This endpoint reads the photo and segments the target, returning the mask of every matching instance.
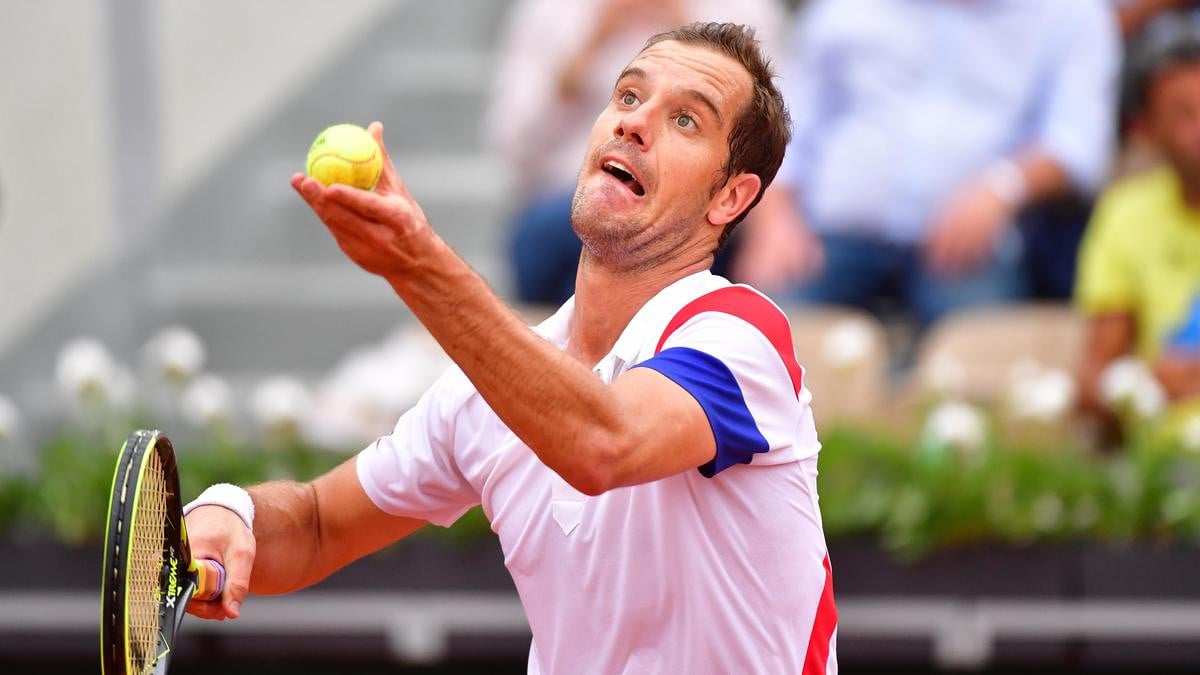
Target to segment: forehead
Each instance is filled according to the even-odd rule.
[[[669,40],[654,44],[644,50],[629,64],[629,68],[640,68],[658,85],[668,84],[675,87],[696,89],[710,96],[723,109],[732,111],[739,110],[748,98],[752,85],[751,76],[744,66],[733,58],[705,46],[685,44]]]
[[[1151,75],[1149,81],[1151,91],[1159,90],[1172,85],[1176,88],[1195,89],[1195,84],[1200,73],[1200,61],[1189,61],[1164,65]]]

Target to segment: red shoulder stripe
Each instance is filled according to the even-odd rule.
[[[686,305],[671,319],[656,346],[655,353],[660,352],[668,338],[679,328],[696,315],[705,312],[720,312],[740,318],[754,326],[765,336],[778,353],[788,372],[795,392],[798,396],[802,386],[802,370],[796,360],[790,326],[786,317],[770,300],[748,287],[735,285],[713,291],[693,300]]]

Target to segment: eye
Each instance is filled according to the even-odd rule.
[[[680,114],[676,119],[677,126],[684,128],[690,128],[694,127],[695,123],[693,118],[689,115],[685,114]]]
[[[636,96],[631,92],[626,92],[622,95],[621,99],[621,103],[627,106],[632,106],[636,104],[638,100]]]

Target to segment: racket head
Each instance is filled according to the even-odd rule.
[[[129,436],[119,455],[114,476],[106,534],[102,590],[101,645],[102,675],[165,674],[177,630],[195,587],[196,576],[184,526],[175,456],[169,439],[156,430],[138,430]]]

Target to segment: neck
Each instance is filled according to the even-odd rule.
[[[622,272],[606,267],[589,254],[585,246],[577,273],[575,299],[567,351],[590,367],[599,361],[610,351],[622,332],[636,313],[650,298],[675,281],[711,267],[712,256],[692,261],[677,260],[640,272]]]

